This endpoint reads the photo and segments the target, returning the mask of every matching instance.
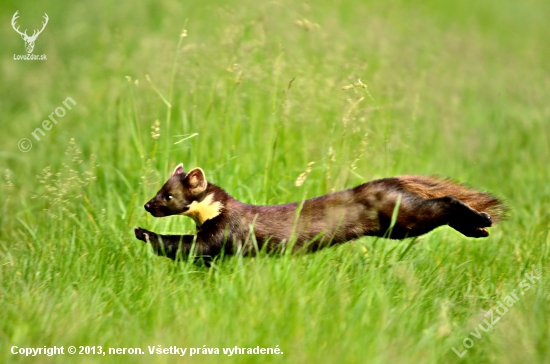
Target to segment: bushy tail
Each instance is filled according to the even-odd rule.
[[[474,189],[464,184],[459,183],[447,178],[443,178],[436,176],[402,176],[403,187],[408,191],[424,198],[438,198],[448,196],[453,196],[477,211],[489,214],[494,222],[502,221],[507,218],[508,207],[500,200],[489,193],[482,192]]]

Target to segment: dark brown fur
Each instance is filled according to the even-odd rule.
[[[267,206],[256,206],[239,202],[219,187],[206,181],[203,170],[195,169],[186,174],[180,164],[171,177],[153,199],[144,206],[155,217],[182,214],[192,217],[197,223],[197,235],[162,235],[137,227],[135,233],[138,239],[150,242],[157,253],[175,258],[178,249],[185,255],[189,254],[194,245],[194,255],[209,257],[217,256],[223,251],[228,255],[238,253],[250,254],[259,249],[275,251],[287,248],[294,250],[314,251],[324,247],[341,243],[366,235],[400,239],[422,235],[442,225],[448,225],[466,236],[476,238],[489,236],[487,229],[494,222],[501,221],[507,208],[495,197],[450,180],[432,176],[405,176],[372,181],[350,189],[329,194],[297,203]],[[392,216],[399,200],[395,224],[391,226]]]

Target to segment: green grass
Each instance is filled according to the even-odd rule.
[[[0,7],[2,26],[0,109],[3,120],[0,136],[0,209],[0,362],[110,363],[127,362],[243,363],[272,362],[299,363],[545,363],[550,361],[549,289],[550,225],[550,105],[550,43],[549,2],[540,0],[463,2],[347,1],[317,3],[212,1],[208,2],[147,1],[124,5],[104,1],[61,4],[50,0],[37,4],[4,1]],[[511,208],[511,218],[492,229],[489,239],[467,239],[446,226],[414,241],[393,241],[368,237],[310,255],[226,259],[209,268],[157,257],[132,235],[135,224],[159,232],[192,232],[192,221],[182,217],[154,219],[142,209],[179,161],[188,169],[200,165],[212,181],[247,203],[280,203],[294,201],[357,185],[371,179],[402,174],[437,174],[453,178],[501,196]],[[200,348],[279,347],[283,355],[200,355],[181,358],[168,355],[85,355],[27,358],[9,353],[12,347],[66,346],[139,347],[147,352],[147,346]],[[487,318],[483,315],[519,287],[527,272],[542,277],[478,340],[470,333]],[[36,42],[34,54],[47,54],[48,61],[15,61],[12,54],[25,54],[22,40],[7,24],[17,9],[21,28],[36,29],[45,11],[51,20]],[[78,103],[37,142],[31,134],[69,96]],[[464,338],[473,338],[474,345],[461,360],[450,348],[462,351]],[[316,162],[301,187],[294,183],[312,160]],[[29,138],[34,144],[26,154],[17,149],[20,138]],[[156,119],[160,121],[158,140],[150,135]],[[368,87],[341,89],[360,80]],[[179,38],[185,27],[188,37]]]

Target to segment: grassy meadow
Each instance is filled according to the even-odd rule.
[[[291,2],[217,1],[59,2],[48,0],[39,3],[8,0],[1,3],[0,147],[0,363],[550,363],[550,67],[550,2],[542,0],[460,2],[425,0]],[[415,240],[395,241],[367,237],[309,255],[230,257],[209,267],[158,257],[133,235],[133,225],[164,233],[193,232],[193,221],[182,216],[155,219],[142,208],[180,161],[188,169],[200,166],[210,180],[244,203],[273,204],[300,200],[357,185],[372,179],[405,174],[434,174],[451,177],[502,197],[510,208],[510,219],[490,229],[489,239],[468,239],[446,226]],[[45,12],[50,21],[37,39],[33,54],[48,56],[46,61],[14,60],[14,55],[26,54],[23,41],[9,24],[18,9],[20,30],[39,28]],[[68,347],[141,348],[146,354],[67,354]],[[65,355],[28,357],[11,353],[14,348],[64,347]],[[198,348],[196,356],[149,355],[149,347]],[[280,348],[278,355],[223,354],[223,348]],[[204,348],[219,348],[220,354],[202,354]],[[57,123],[44,122],[52,113]]]

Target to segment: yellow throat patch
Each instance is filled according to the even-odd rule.
[[[197,225],[202,225],[205,221],[213,218],[219,215],[223,206],[222,202],[217,201],[213,202],[213,192],[204,198],[201,202],[194,201],[189,205],[189,209],[181,214],[190,217],[194,220]]]

